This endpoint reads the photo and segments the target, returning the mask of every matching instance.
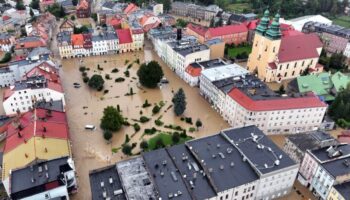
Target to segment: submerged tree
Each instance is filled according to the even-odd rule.
[[[186,101],[186,97],[184,92],[182,88],[180,88],[175,94],[172,100],[172,101],[174,105],[174,111],[177,116],[179,116],[183,114],[186,109],[186,105],[187,105]]]

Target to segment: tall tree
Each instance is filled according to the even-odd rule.
[[[155,88],[163,77],[163,75],[164,75],[161,67],[158,62],[154,61],[152,61],[147,64],[146,63],[142,64],[137,72],[137,74],[139,78],[140,83],[144,86],[150,88]]]
[[[114,131],[118,131],[121,128],[124,121],[124,119],[120,112],[114,107],[112,106],[108,106],[104,109],[103,113],[103,117],[101,118],[101,122],[100,127],[104,130]]]
[[[30,7],[33,9],[40,10],[40,1],[38,0],[32,0],[30,4]]]
[[[90,87],[99,91],[101,91],[103,89],[104,81],[104,80],[101,75],[96,74],[94,75],[90,78],[90,79],[88,83],[89,87]]]
[[[336,0],[332,0],[332,6],[330,12],[333,16],[336,16],[338,13],[338,1]]]
[[[78,2],[78,0],[72,0],[72,4],[75,6],[77,6]]]
[[[172,101],[174,105],[174,111],[177,116],[179,116],[183,114],[186,109],[187,102],[186,101],[186,97],[184,92],[182,88],[180,88],[175,94],[172,100]]]
[[[17,0],[15,8],[18,10],[25,10],[25,7],[22,0]]]

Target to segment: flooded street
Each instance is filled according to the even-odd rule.
[[[84,58],[83,65],[90,69],[88,73],[89,78],[94,74],[100,74],[104,77],[109,73],[111,80],[106,80],[104,89],[110,91],[106,94],[92,90],[82,81],[81,72],[79,71],[80,59],[62,60],[61,77],[65,91],[67,104],[66,110],[69,121],[70,135],[72,142],[72,150],[77,169],[79,184],[79,190],[77,194],[73,195],[73,199],[90,199],[90,190],[88,172],[91,170],[108,165],[125,158],[122,152],[112,153],[112,148],[119,148],[124,141],[126,133],[131,137],[130,144],[137,141],[137,146],[133,151],[134,154],[139,152],[139,145],[142,140],[143,129],[154,127],[166,131],[172,130],[158,127],[154,124],[154,120],[162,115],[161,121],[165,124],[175,124],[187,129],[196,126],[187,124],[174,115],[172,108],[165,112],[170,105],[172,105],[171,100],[173,96],[172,90],[176,91],[180,88],[184,89],[186,95],[187,107],[184,116],[191,117],[194,123],[199,118],[204,126],[197,131],[193,133],[186,132],[193,137],[202,137],[216,132],[229,126],[210,106],[199,94],[198,88],[192,88],[179,78],[150,50],[140,51],[140,52],[117,55],[92,57]],[[103,109],[110,105],[115,106],[119,105],[123,115],[131,124],[136,123],[131,119],[139,119],[141,110],[144,116],[152,118],[148,123],[141,124],[141,130],[135,134],[132,126],[123,128],[118,132],[114,133],[111,143],[107,144],[102,135],[102,132],[99,126],[102,115]],[[134,63],[130,70],[130,78],[125,77],[124,72],[129,64],[136,60],[138,57],[141,64],[145,61],[156,60],[161,64],[164,72],[164,76],[171,82],[160,89],[142,89],[137,86],[136,73],[139,65]],[[152,117],[152,110],[153,106],[146,108],[141,108],[146,99],[151,104],[158,103],[163,100],[165,104],[160,113]],[[84,129],[85,124],[94,124],[98,129],[94,131],[89,131]],[[113,80],[119,77],[125,78],[125,82],[117,83]],[[131,87],[136,94],[132,96],[125,96],[130,90]],[[82,87],[77,89],[72,86],[74,82],[80,83]],[[110,73],[115,68],[119,69],[119,73]],[[103,70],[97,70],[98,63]],[[125,64],[125,60],[129,60],[128,64]],[[143,138],[147,139],[147,135]]]

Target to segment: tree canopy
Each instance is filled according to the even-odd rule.
[[[18,10],[25,10],[25,6],[24,5],[23,0],[17,0],[15,8]]]
[[[172,100],[172,101],[174,105],[174,111],[177,116],[179,116],[183,114],[186,109],[186,99],[185,94],[182,88],[180,88],[175,94]]]
[[[339,123],[340,122],[342,122],[342,124],[345,124],[344,128],[350,128],[350,100],[349,102],[350,96],[350,83],[347,87],[337,94],[336,98],[330,106],[329,109],[329,113],[331,117]]]
[[[38,0],[32,0],[29,6],[33,9],[40,10],[40,1]]]
[[[66,15],[64,8],[57,3],[52,4],[54,5],[48,7],[47,10],[53,15],[57,18],[64,18]]]
[[[109,106],[105,108],[103,112],[103,117],[101,118],[101,122],[100,127],[104,130],[114,131],[118,131],[121,128],[124,121],[124,119],[121,114],[116,108],[112,106]]]
[[[137,72],[137,74],[139,78],[140,83],[144,86],[149,88],[153,88],[157,87],[157,85],[163,77],[163,75],[164,75],[161,67],[158,62],[154,61],[152,61],[147,64],[146,63],[142,64]]]
[[[103,88],[104,84],[104,80],[102,76],[97,74],[96,74],[94,75],[90,78],[90,79],[88,83],[89,87],[90,87],[99,91],[101,91]]]

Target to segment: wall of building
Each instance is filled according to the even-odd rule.
[[[327,197],[327,200],[345,200],[345,197],[344,197],[340,194],[339,193],[334,187],[332,187]]]
[[[41,193],[24,198],[21,200],[38,200],[42,199],[42,200],[46,199],[50,199],[55,198],[64,197],[68,200],[69,200],[69,197],[67,189],[65,185],[58,187]]]
[[[316,172],[314,175],[313,179],[311,183],[311,189],[318,194],[316,195],[319,196],[323,199],[326,199],[328,195],[335,180],[334,179],[322,166],[318,166]]]
[[[220,43],[212,45],[209,46],[210,50],[210,57],[211,61],[213,59],[222,58],[224,57],[225,43],[223,42]]]

